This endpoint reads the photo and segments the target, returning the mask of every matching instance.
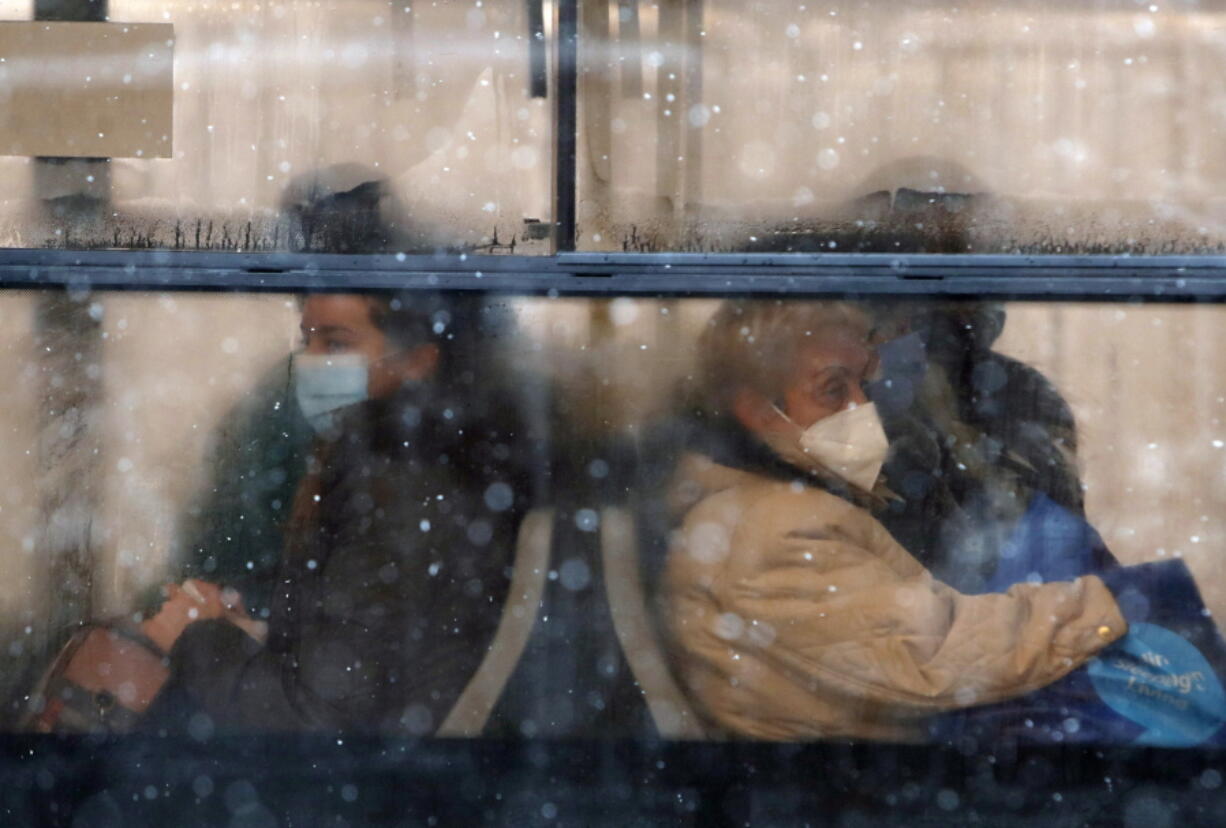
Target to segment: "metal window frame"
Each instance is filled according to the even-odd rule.
[[[0,249],[0,289],[272,292],[402,290],[469,290],[547,296],[656,296],[665,297],[782,296],[947,297],[1069,301],[1226,302],[1226,256],[1064,256],[889,254],[618,254],[574,253],[549,256],[405,255],[358,255],[104,250],[96,251]]]

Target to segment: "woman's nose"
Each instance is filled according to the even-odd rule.
[[[861,385],[857,384],[852,388],[850,395],[850,402],[858,406],[867,404],[869,399],[864,389]]]

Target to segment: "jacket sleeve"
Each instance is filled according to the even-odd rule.
[[[195,622],[183,632],[170,654],[173,687],[167,689],[173,704],[185,704],[188,710],[170,710],[167,714],[179,719],[185,712],[200,711],[207,715],[211,723],[223,729],[254,726],[267,730],[285,730],[321,726],[329,719],[328,712],[301,693],[282,658],[265,648],[234,625],[218,620]]]
[[[379,728],[390,713],[387,695],[430,700],[422,710],[412,712],[424,729],[439,723],[454,699],[461,662],[469,658],[464,624],[469,621],[447,597],[455,592],[444,570],[436,577],[428,571],[429,560],[396,559],[378,544],[349,549],[326,566],[321,599],[314,606],[300,607],[293,648],[257,647],[241,630],[221,620],[190,624],[171,652],[172,673],[194,706],[204,710],[218,726],[266,730],[337,728],[366,730]]]
[[[382,620],[371,617],[370,607],[385,606],[385,599],[367,578],[336,578],[326,606],[309,612],[296,632],[302,646],[291,649],[259,646],[240,629],[223,621],[205,621],[189,625],[171,651],[172,673],[195,707],[202,709],[217,725],[272,730],[342,726],[369,705],[363,703],[383,679],[381,659],[365,657],[370,642],[402,637],[387,623],[394,620],[389,614]]]
[[[1016,585],[1005,593],[966,596],[936,581],[875,523],[868,542],[835,528],[798,530],[780,536],[754,569],[726,583],[721,591],[733,618],[766,631],[757,635],[761,658],[816,691],[831,691],[917,715],[998,701],[1032,691],[1065,675],[1125,633],[1127,626],[1108,588],[1095,576],[1068,582]]]

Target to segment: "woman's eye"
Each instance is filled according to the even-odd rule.
[[[823,389],[822,395],[825,400],[832,401],[837,401],[846,397],[847,391],[845,384],[841,383],[833,385],[827,386]]]

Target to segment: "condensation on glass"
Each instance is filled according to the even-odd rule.
[[[1213,148],[1222,128],[1220,80],[1222,6],[1216,2],[1160,4],[1102,2],[1073,6],[1036,0],[1018,3],[846,2],[632,2],[585,5],[580,160],[580,248],[592,250],[663,250],[1101,253],[1217,252],[1223,247],[1222,165]]]
[[[10,392],[1,430],[8,481],[0,487],[0,532],[7,576],[0,592],[1,651],[12,661],[5,693],[23,692],[75,622],[127,616],[148,605],[158,585],[227,571],[276,578],[280,543],[295,485],[276,501],[277,440],[310,440],[281,430],[287,408],[298,404],[290,389],[289,354],[299,348],[303,304],[291,295],[75,294],[69,299],[97,328],[99,347],[81,354],[48,315],[66,312],[36,293],[9,292],[0,304],[0,374]],[[528,631],[517,652],[530,666],[517,673],[520,706],[502,736],[700,735],[677,710],[677,684],[660,671],[669,647],[655,620],[668,545],[682,515],[669,511],[667,490],[686,448],[676,427],[703,355],[699,341],[720,302],[708,299],[621,297],[607,300],[492,297],[493,304],[512,309],[518,332],[492,344],[501,361],[531,379],[517,384],[518,407],[536,419],[522,433],[533,475],[548,482],[515,492],[527,524],[553,532],[533,569],[549,620]],[[1074,479],[1084,484],[1084,514],[1122,565],[1181,559],[1191,569],[1213,618],[1226,612],[1218,550],[1226,537],[1219,506],[1226,494],[1220,459],[1226,445],[1226,389],[1217,360],[1225,311],[1214,306],[1041,303],[898,304],[886,301],[869,307],[875,319],[896,321],[932,307],[956,320],[986,320],[986,348],[1028,366],[1072,412],[1075,447],[1057,434]],[[950,376],[968,397],[1000,390],[998,367]],[[226,558],[208,543],[224,545],[257,522],[272,553],[250,546]],[[245,425],[276,425],[263,439],[273,462],[252,455]],[[234,521],[217,521],[209,496],[230,487]],[[1034,425],[1005,412],[1003,420],[1023,446]],[[509,493],[490,481],[479,500],[494,509]],[[521,541],[519,525],[492,539],[508,548]],[[490,526],[484,514],[467,537],[480,537]],[[240,463],[217,453],[218,446],[236,450]],[[889,482],[907,497],[906,480]],[[254,613],[267,607],[252,595]]]
[[[153,159],[152,152],[105,159],[12,156],[0,158],[0,243],[10,247],[143,248],[241,251],[386,252],[449,250],[528,253],[547,251],[549,220],[549,115],[544,99],[530,97],[530,33],[525,3],[490,0],[475,4],[387,2],[383,0],[217,4],[110,0],[108,23],[58,25],[123,28],[124,23],[170,24],[173,29],[173,88],[173,157]],[[90,63],[67,43],[54,71],[24,75],[14,66],[8,75],[35,84],[49,77],[72,76],[83,94],[108,80],[86,77]],[[42,155],[58,155],[80,125],[56,118]],[[0,19],[31,20],[30,2],[0,2]],[[139,65],[115,65],[107,75],[116,84],[142,78]],[[27,120],[20,131],[26,140],[38,132]],[[146,114],[135,110],[120,115],[137,120]]]

